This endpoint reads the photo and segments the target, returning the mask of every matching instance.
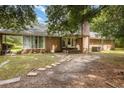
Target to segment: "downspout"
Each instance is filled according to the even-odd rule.
[[[82,22],[80,28],[81,26],[81,51],[83,54],[83,24]]]

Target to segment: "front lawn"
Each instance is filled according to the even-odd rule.
[[[124,68],[124,49],[122,49],[116,48],[115,50],[105,51],[103,51],[97,54],[101,55],[101,59],[99,60],[100,62],[109,63],[115,65],[115,66]]]
[[[53,54],[26,54],[28,55],[24,55],[8,56],[0,56],[0,64],[3,62],[7,61],[8,59],[9,61],[10,62],[6,64],[0,68],[0,79],[7,79],[15,77],[24,75],[29,71],[35,68],[44,67],[47,65],[49,65],[57,61],[58,60],[56,56]]]
[[[110,54],[116,54],[123,55],[124,53],[124,49],[122,48],[117,48],[114,50],[103,51],[100,53],[104,53],[107,54],[105,53]]]

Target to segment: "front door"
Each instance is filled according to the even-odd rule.
[[[76,38],[74,37],[63,37],[62,40],[62,48],[76,48]]]

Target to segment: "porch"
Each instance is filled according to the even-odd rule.
[[[68,53],[80,53],[81,51],[81,38],[75,36],[72,36],[68,37],[62,37],[62,51]]]

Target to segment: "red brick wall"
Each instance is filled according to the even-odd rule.
[[[113,48],[113,44],[112,40],[103,40],[103,45],[101,39],[90,39],[90,52],[92,49],[92,47],[100,47],[102,51],[103,50],[109,50]]]
[[[45,48],[47,52],[51,52],[52,48],[54,47],[55,48],[55,52],[57,52],[61,51],[61,38],[59,37],[45,37]]]
[[[45,48],[44,49],[40,48],[36,48],[35,50],[35,48],[31,49],[23,49],[22,53],[21,51],[22,54],[31,53],[38,53],[51,52],[51,51],[54,45],[55,51],[56,52],[62,51],[61,50],[61,38],[59,37],[45,37]]]

